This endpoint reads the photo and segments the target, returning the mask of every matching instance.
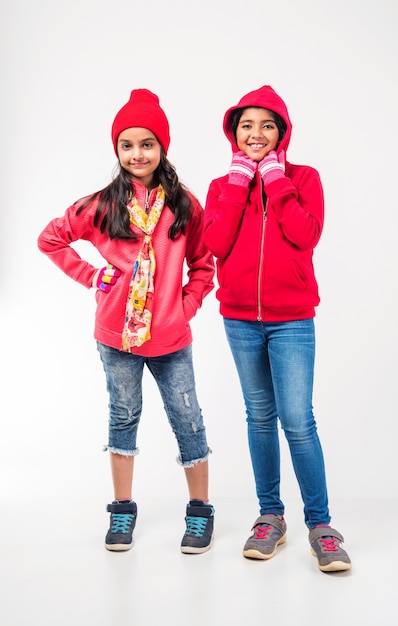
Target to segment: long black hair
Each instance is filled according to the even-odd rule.
[[[76,202],[75,205],[80,205],[77,210],[77,215],[90,205],[94,200],[98,200],[98,204],[94,218],[94,226],[98,227],[102,233],[106,232],[111,239],[133,240],[137,239],[137,235],[131,230],[129,212],[127,207],[131,194],[134,194],[134,185],[130,174],[118,164],[118,173],[109,185],[103,189],[82,200]],[[170,227],[168,235],[171,240],[175,240],[180,234],[184,234],[192,215],[192,203],[185,186],[180,182],[175,168],[165,156],[163,148],[161,148],[161,156],[159,165],[155,173],[155,185],[161,184],[165,192],[165,203],[174,215],[174,221]]]
[[[244,107],[235,109],[231,114],[229,118],[229,123],[234,136],[236,142],[236,134],[239,122],[241,117],[244,110],[248,108],[264,108],[266,107],[250,106],[246,106]],[[273,115],[275,119],[275,123],[277,127],[279,134],[278,143],[281,141],[286,133],[287,127],[286,123],[280,115],[274,111],[269,109]]]

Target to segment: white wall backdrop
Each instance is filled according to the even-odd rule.
[[[230,161],[230,147],[221,130],[224,111],[248,91],[270,83],[287,102],[294,129],[288,160],[312,165],[320,171],[326,198],[326,225],[314,258],[322,301],[316,319],[318,344],[314,407],[326,460],[330,497],[335,498],[397,498],[397,248],[396,143],[398,126],[397,37],[398,5],[389,0],[275,1],[204,0],[194,4],[180,0],[71,0],[67,2],[3,0],[1,6],[1,116],[0,254],[1,268],[1,480],[3,497],[14,495],[45,498],[57,495],[112,497],[108,460],[101,447],[107,441],[107,400],[104,377],[93,337],[94,294],[68,279],[37,250],[36,238],[45,225],[78,198],[105,186],[111,179],[115,159],[109,133],[113,118],[134,88],[146,87],[157,93],[171,124],[170,158],[181,177],[203,204],[210,180],[226,172]],[[255,497],[246,440],[245,414],[238,381],[225,338],[214,290],[193,322],[197,386],[211,447],[211,498],[241,495]],[[156,388],[147,371],[135,481],[135,495],[165,495],[186,497],[184,475],[174,460],[178,452]],[[282,495],[286,501],[298,495],[287,448],[283,442]],[[92,249],[79,244],[79,251],[93,261],[98,258]]]

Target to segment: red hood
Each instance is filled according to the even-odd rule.
[[[239,149],[236,144],[235,138],[232,131],[230,120],[231,113],[235,110],[241,108],[246,108],[252,106],[266,108],[279,114],[285,122],[287,126],[286,133],[279,145],[277,150],[278,152],[282,149],[286,151],[290,141],[292,126],[285,103],[275,91],[269,86],[264,86],[247,94],[241,98],[237,105],[233,106],[227,110],[224,117],[223,126],[224,132],[231,144],[233,152],[237,152]]]

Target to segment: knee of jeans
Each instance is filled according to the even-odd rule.
[[[275,414],[266,414],[263,412],[248,411],[246,421],[250,430],[252,431],[265,432],[269,432],[273,431],[277,429],[278,421],[278,416]]]
[[[287,439],[290,443],[299,443],[304,444],[312,441],[317,434],[317,430],[315,421],[313,420],[311,424],[305,425],[306,424],[295,426],[297,427],[282,426],[284,432]]]
[[[111,411],[109,419],[109,423],[111,428],[127,428],[137,426],[140,419],[140,415],[137,415],[132,409],[127,409],[121,413],[116,413]]]

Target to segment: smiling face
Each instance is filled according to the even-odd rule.
[[[152,185],[154,178],[154,173],[159,165],[161,156],[161,146],[155,135],[148,129],[138,127],[134,127],[125,130],[120,133],[117,142],[117,151],[120,164],[124,169],[130,173],[133,179],[139,182],[148,188]]]
[[[238,123],[236,131],[236,141],[238,148],[254,161],[260,161],[272,150],[276,149],[279,139],[279,133],[273,112],[264,108],[250,107],[244,109]]]

